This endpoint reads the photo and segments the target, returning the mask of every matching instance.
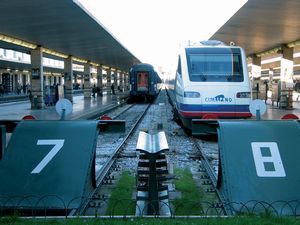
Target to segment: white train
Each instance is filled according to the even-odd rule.
[[[209,41],[204,41],[192,46],[188,46],[182,49],[179,55],[178,64],[175,79],[169,80],[168,87],[168,92],[171,98],[174,108],[174,115],[180,118],[186,128],[191,128],[191,119],[244,118],[251,117],[249,110],[249,106],[251,99],[251,91],[247,68],[246,57],[244,51],[241,47],[226,45],[219,41],[211,40]]]

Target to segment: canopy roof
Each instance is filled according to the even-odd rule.
[[[0,33],[57,51],[65,54],[70,55],[115,68],[127,71],[133,64],[141,62],[129,51],[100,23],[86,10],[75,0],[28,0],[24,1],[12,0],[2,0],[0,10]],[[28,49],[5,42],[1,41],[0,47],[26,52]]]
[[[245,49],[247,55],[254,54],[269,50],[273,48],[278,47],[284,44],[290,43],[300,39],[300,0],[248,0],[243,7],[218,30],[210,39],[220,40],[229,44],[231,41]]]

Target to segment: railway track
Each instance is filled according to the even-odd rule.
[[[126,120],[125,133],[106,133],[104,132],[99,134],[97,142],[95,164],[96,170],[95,174],[96,178],[96,184],[97,188],[91,193],[89,198],[84,203],[80,209],[80,212],[73,212],[73,214],[78,214],[76,213],[84,214],[89,211],[89,208],[95,206],[94,201],[99,198],[99,191],[108,178],[109,178],[110,174],[116,165],[116,161],[120,158],[122,153],[126,148],[125,146],[131,142],[129,139],[136,140],[133,136],[137,127],[151,105],[149,104],[145,104],[139,105],[135,104],[116,109],[115,111],[111,111],[108,115],[114,119],[122,120]],[[134,151],[132,151],[132,155],[135,156],[135,145],[134,147]],[[133,144],[136,144],[135,140]]]
[[[223,208],[222,206],[225,201],[222,195],[218,192],[217,188],[217,184],[219,161],[219,156],[218,143],[215,137],[205,137],[207,138],[192,137],[190,133],[186,133],[184,128],[183,128],[174,121],[170,122],[172,123],[168,123],[169,127],[169,143],[171,151],[169,155],[170,161],[174,163],[174,167],[182,168],[190,168],[190,170],[193,175],[194,180],[198,187],[200,189],[204,190],[207,195],[214,195],[213,199],[209,197],[207,198],[204,197],[203,201],[212,201],[210,205],[206,205],[208,211],[212,211],[207,214],[214,214],[217,212],[218,215],[230,215],[230,211]],[[173,118],[171,111],[172,106],[169,104],[169,113],[168,117]],[[209,208],[214,208],[213,210],[209,210]]]
[[[166,153],[170,168],[189,168],[193,175],[194,180],[198,183],[198,187],[204,190],[209,189],[217,190],[214,188],[217,180],[218,164],[218,147],[217,142],[193,138],[188,136],[178,124],[172,120],[173,116],[166,96],[163,92],[157,99],[153,105],[130,105],[111,112],[109,116],[115,119],[122,120],[126,120],[126,129],[125,134],[118,133],[114,134],[110,133],[100,133],[97,143],[96,156],[96,166],[97,188],[90,196],[90,197],[80,209],[80,215],[92,215],[97,205],[97,200],[102,199],[108,199],[109,195],[106,189],[111,189],[110,183],[115,183],[114,179],[120,175],[121,171],[130,171],[132,174],[136,174],[138,159],[136,151],[136,146],[139,130],[146,130],[151,133],[158,129],[158,125],[164,129],[169,143],[170,151]],[[222,197],[212,197],[219,206],[222,201]],[[105,209],[102,204],[102,208],[97,212],[101,215],[105,215]],[[202,184],[210,179],[212,185]],[[206,168],[200,173],[201,168]],[[210,204],[207,208],[213,207]],[[213,209],[210,214],[214,214]],[[226,212],[221,213],[226,215]]]
[[[219,169],[219,162],[218,145],[217,141],[211,141],[203,140],[192,137],[191,139],[201,156],[200,159],[203,171],[206,175],[206,176],[211,182],[213,186],[213,191],[215,191],[219,199],[220,203],[216,203],[221,210],[221,214],[224,215],[232,215],[232,211],[227,208],[226,206],[226,202],[224,196],[218,191],[217,186],[218,177]],[[219,211],[218,214],[220,213]]]

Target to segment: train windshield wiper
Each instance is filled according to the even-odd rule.
[[[231,75],[227,75],[227,81],[232,81],[233,76]]]
[[[207,76],[202,73],[201,75],[200,73],[200,77],[202,81],[206,81],[207,80]]]

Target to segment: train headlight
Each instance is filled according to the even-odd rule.
[[[249,92],[238,92],[236,95],[237,98],[251,98],[251,93]]]
[[[191,92],[184,92],[184,97],[187,98],[200,98],[200,93],[199,92],[195,92],[189,91]]]

